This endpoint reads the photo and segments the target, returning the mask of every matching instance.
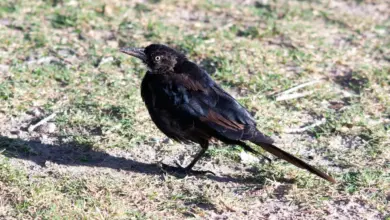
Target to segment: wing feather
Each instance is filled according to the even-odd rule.
[[[256,127],[256,123],[248,111],[231,96],[216,84],[206,72],[193,63],[188,61],[181,70],[174,70],[183,73],[181,74],[174,74],[167,76],[172,83],[174,88],[176,87],[182,96],[187,97],[187,99],[182,99],[182,102],[176,107],[179,109],[196,118],[207,125],[225,138],[237,140],[243,138],[244,133],[248,130],[248,128]]]

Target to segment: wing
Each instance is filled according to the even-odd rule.
[[[170,76],[175,88],[179,91],[184,94],[180,104],[177,105],[177,108],[196,118],[218,133],[218,135],[231,140],[247,139],[256,129],[256,124],[254,120],[247,110],[241,105],[230,95],[214,82],[208,74],[194,63],[188,61],[175,70],[178,74],[174,74]],[[268,140],[272,143],[272,138]]]

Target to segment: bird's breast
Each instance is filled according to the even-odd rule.
[[[167,109],[173,108],[176,106],[190,102],[191,95],[184,86],[177,85],[171,80],[163,75],[151,74],[147,74],[144,78],[141,87],[141,94],[146,105],[151,105],[156,108]]]

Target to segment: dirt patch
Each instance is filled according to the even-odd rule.
[[[12,165],[26,171],[29,176],[37,175],[51,177],[70,175],[76,178],[87,177],[94,178],[102,174],[121,179],[138,178],[142,176],[149,176],[154,179],[158,179],[159,184],[165,185],[169,184],[166,175],[157,164],[159,160],[173,164],[175,155],[182,155],[178,160],[185,163],[197,149],[191,145],[183,147],[178,145],[176,149],[172,148],[167,152],[161,154],[161,149],[148,146],[140,146],[128,150],[116,149],[100,151],[94,150],[92,146],[78,144],[56,135],[51,136],[52,140],[42,144],[42,134],[29,134],[23,131],[17,134],[18,138],[7,131],[25,127],[35,117],[27,114],[17,118],[5,120],[9,126],[6,130],[2,130],[2,135],[0,139],[0,148],[5,150],[2,154],[9,158]],[[188,195],[191,199],[185,199],[183,205],[194,210],[186,214],[192,217],[201,215],[219,219],[240,217],[246,219],[262,218],[275,219],[286,219],[300,216],[304,219],[316,219],[320,213],[326,213],[329,219],[335,216],[349,218],[360,216],[378,220],[383,216],[377,211],[362,203],[348,202],[344,205],[334,202],[327,203],[327,209],[322,209],[317,213],[309,210],[291,202],[288,196],[293,190],[291,185],[287,183],[268,186],[263,188],[264,180],[268,177],[267,173],[260,177],[250,178],[253,172],[259,172],[247,168],[251,165],[241,165],[223,160],[218,162],[218,158],[211,159],[206,157],[196,167],[203,169],[209,169],[217,173],[217,176],[197,177],[190,177],[190,184],[193,188]],[[203,197],[204,189],[199,188],[206,183],[213,187],[221,188],[223,192],[236,196],[245,200],[247,205],[225,202],[221,202],[220,193],[216,194],[215,199],[209,196]],[[265,200],[261,199],[269,193],[273,195]],[[245,198],[249,191],[251,196]],[[280,179],[278,181],[284,182],[286,180]]]

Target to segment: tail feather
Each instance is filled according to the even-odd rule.
[[[260,140],[249,140],[252,142],[256,144],[261,147],[268,152],[276,156],[289,162],[294,165],[303,169],[305,169],[314,174],[330,182],[335,183],[336,183],[335,179],[316,168],[312,166],[292,155],[280,149],[272,144],[264,142]]]

